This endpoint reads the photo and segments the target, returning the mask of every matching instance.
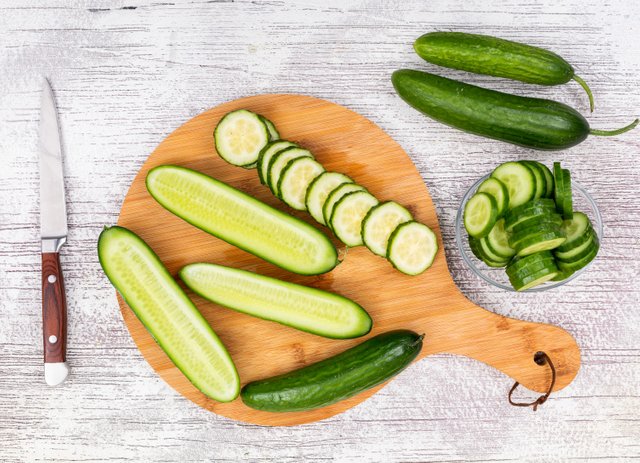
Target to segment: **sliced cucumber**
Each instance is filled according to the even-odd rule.
[[[299,147],[296,143],[284,140],[278,140],[268,143],[261,151],[257,163],[258,174],[261,184],[267,184],[268,169],[271,158],[279,152],[287,148],[294,147]]]
[[[490,194],[480,192],[471,197],[465,205],[463,219],[465,227],[469,235],[475,238],[480,238],[488,235],[495,224],[498,216],[498,210],[496,200]]]
[[[363,241],[367,248],[379,256],[386,257],[389,237],[399,224],[413,220],[412,214],[398,203],[391,201],[380,204],[372,208],[365,217],[362,223],[362,235]]]
[[[476,192],[483,192],[493,196],[496,201],[499,218],[509,207],[509,194],[506,186],[499,180],[493,177],[489,177],[481,183]]]
[[[182,167],[166,165],[153,168],[148,173],[146,183],[149,193],[166,209],[193,225],[223,240],[274,264],[293,272],[308,275],[325,273],[337,265],[337,251],[327,236],[307,223],[286,214],[224,183],[198,172]]]
[[[542,232],[536,235],[532,235],[517,242],[513,246],[518,256],[523,256],[542,251],[554,249],[564,242],[566,238],[562,232],[558,230],[554,230],[546,232]]]
[[[510,281],[512,285],[516,291],[523,291],[542,284],[548,281],[554,279],[558,275],[559,271],[557,268],[554,270],[550,268],[544,268],[541,270],[533,274],[520,278],[514,277],[510,277]]]
[[[438,250],[437,238],[434,232],[430,228],[423,224],[413,221],[400,224],[394,231],[389,239],[387,258],[396,269],[408,275],[417,275],[422,273],[432,265]]]
[[[534,229],[537,227],[545,226],[556,227],[561,227],[563,223],[562,217],[554,211],[530,217],[518,223],[511,228],[511,234],[517,234],[530,229]]]
[[[509,262],[501,259],[497,261],[492,260],[485,254],[481,245],[481,241],[486,238],[478,239],[469,236],[469,245],[472,252],[477,258],[487,265],[491,267],[504,267]]]
[[[334,208],[336,203],[343,197],[347,194],[357,191],[367,191],[364,187],[354,183],[348,183],[346,184],[342,184],[340,185],[330,192],[323,206],[323,217],[327,226],[331,227],[330,219]]]
[[[282,171],[291,160],[301,157],[308,157],[313,158],[312,153],[305,149],[298,147],[289,147],[275,154],[271,159],[269,163],[267,178],[267,184],[275,196],[279,197],[278,184]]]
[[[378,204],[378,200],[372,195],[365,191],[356,191],[344,195],[334,206],[329,223],[336,236],[346,245],[350,247],[358,246],[363,244],[362,236],[361,232],[362,228],[362,222],[370,209]]]
[[[568,239],[562,245],[558,247],[557,251],[562,252],[568,251],[582,244],[590,238],[593,232],[591,223],[588,217],[583,213],[579,212],[575,212],[573,218],[570,220],[565,220],[563,223],[562,228]]]
[[[507,275],[515,278],[522,279],[527,276],[537,273],[544,269],[550,269],[553,271],[558,271],[557,265],[554,259],[550,258],[551,259],[546,259],[538,260],[516,270],[511,269],[507,266]]]
[[[596,256],[599,250],[599,245],[591,248],[590,252],[581,259],[577,261],[571,262],[558,261],[558,266],[562,271],[569,272],[575,272],[587,266]]]
[[[573,202],[572,198],[571,177],[570,171],[566,169],[562,169],[563,179],[563,186],[564,190],[562,212],[563,218],[569,220],[573,219]]]
[[[326,224],[323,213],[323,206],[331,192],[340,185],[347,183],[352,183],[352,180],[347,176],[341,173],[335,172],[324,172],[312,181],[308,188],[305,200],[306,207],[310,214],[315,220],[325,226]]]
[[[568,263],[576,262],[582,260],[586,256],[590,254],[594,248],[598,248],[599,246],[598,240],[592,235],[590,239],[586,241],[581,245],[576,247],[570,251],[562,252],[554,252],[557,261],[562,261]]]
[[[278,185],[279,197],[289,206],[297,210],[306,210],[305,199],[308,188],[312,181],[324,172],[322,165],[310,157],[301,157],[292,159],[285,167],[281,173]]]
[[[372,320],[365,310],[352,300],[335,294],[237,269],[211,264],[197,263],[184,266],[179,273],[180,277],[191,290],[208,300],[220,305],[254,316],[279,323],[325,337],[342,339],[358,337],[367,334],[372,326]]]
[[[533,161],[538,167],[542,172],[545,178],[546,190],[544,197],[549,198],[553,198],[554,192],[554,180],[553,175],[550,169],[545,165],[537,161]]]
[[[157,256],[143,240],[126,228],[116,226],[104,229],[98,240],[98,256],[104,272],[128,305],[168,356],[193,385],[208,397],[221,402],[229,402],[238,396],[240,388],[239,377],[233,362],[224,346],[207,322],[169,273]]]
[[[492,253],[504,259],[509,259],[515,255],[515,250],[509,246],[508,239],[508,235],[504,227],[504,219],[499,219],[485,239],[488,246]]]
[[[260,116],[250,111],[242,109],[231,112],[225,115],[220,121],[216,127],[214,133],[214,139],[217,152],[224,160],[233,165],[238,166],[247,166],[255,163],[258,159],[260,152],[269,141],[269,132],[267,127]]]
[[[517,162],[506,162],[497,167],[490,176],[498,179],[507,187],[509,195],[509,207],[513,208],[523,204],[533,199],[536,193],[536,180],[532,171],[529,167]]]
[[[511,247],[515,247],[519,242],[532,236],[537,235],[541,233],[552,232],[557,232],[564,235],[561,230],[561,226],[556,223],[551,222],[547,221],[534,226],[529,227],[517,232],[512,232],[509,236],[508,240]]]
[[[280,139],[280,135],[275,126],[271,121],[263,116],[259,115],[259,116],[267,128],[269,136],[269,140],[270,142],[275,141]]]
[[[509,264],[507,268],[507,273],[512,273],[522,271],[524,268],[542,261],[552,261],[555,259],[551,251],[547,251],[540,252],[520,257],[515,257]]]
[[[510,259],[511,258],[506,258],[495,253],[493,251],[490,247],[487,242],[487,237],[479,238],[479,246],[480,252],[483,257],[482,260],[488,265],[492,267],[503,267],[507,265]]]
[[[530,168],[535,177],[536,185],[536,191],[534,195],[533,199],[538,199],[545,196],[547,191],[546,183],[546,179],[545,175],[543,171],[536,162],[532,161],[521,161],[519,162]]]
[[[539,199],[524,204],[515,208],[508,210],[505,215],[505,227],[507,231],[511,231],[518,224],[535,216],[548,215],[552,213],[556,213],[556,209],[555,202],[550,199]]]

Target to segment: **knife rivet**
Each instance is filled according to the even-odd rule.
[[[56,280],[57,280],[55,275],[49,275],[47,279],[48,282],[52,284],[56,282]]]
[[[57,342],[57,337],[54,335],[50,335],[48,339],[49,341],[49,343],[54,344]]]

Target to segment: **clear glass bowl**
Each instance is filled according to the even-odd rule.
[[[487,282],[502,289],[515,292],[510,283],[504,268],[493,268],[486,265],[474,256],[469,246],[468,235],[463,223],[463,212],[466,204],[482,182],[489,177],[489,173],[478,180],[466,193],[463,198],[457,213],[455,224],[456,243],[464,261],[475,274]],[[602,242],[603,234],[603,227],[602,218],[597,206],[593,199],[586,190],[577,183],[572,181],[573,206],[574,210],[583,212],[589,217],[600,242]],[[551,281],[521,292],[535,292],[544,291],[564,285],[576,278],[589,268],[590,264],[566,279],[558,282]]]

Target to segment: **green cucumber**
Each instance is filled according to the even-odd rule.
[[[587,266],[596,256],[599,250],[599,244],[591,248],[590,252],[579,260],[571,262],[557,261],[559,269],[566,272],[575,272]]]
[[[493,196],[486,193],[481,192],[473,195],[467,202],[464,207],[463,220],[465,228],[469,235],[475,238],[481,238],[489,234],[496,222],[498,217],[498,209],[496,201]]]
[[[307,157],[314,158],[311,152],[305,149],[298,147],[290,147],[278,152],[270,159],[268,168],[267,169],[267,184],[270,188],[272,192],[276,197],[280,197],[278,186],[281,173],[291,160],[301,157]]]
[[[413,221],[401,223],[390,236],[387,251],[387,258],[392,265],[398,270],[408,275],[418,275],[430,268],[437,254],[438,248],[437,238],[434,232],[430,228],[423,224]]]
[[[534,217],[543,215],[546,216],[556,213],[556,206],[554,200],[545,198],[528,202],[517,207],[507,211],[505,215],[505,227],[509,232],[517,225]]]
[[[498,179],[507,187],[509,200],[509,207],[513,209],[524,204],[533,199],[536,199],[536,178],[531,168],[523,164],[516,162],[506,162],[497,167],[492,173],[491,177]]]
[[[513,246],[518,256],[523,256],[542,251],[554,249],[564,242],[566,238],[560,230],[551,230],[538,233],[538,234],[528,236],[513,244]]]
[[[489,234],[484,239],[489,249],[493,254],[505,259],[509,259],[515,255],[515,250],[508,244],[508,234],[504,227],[504,219],[499,219],[494,226]]]
[[[551,251],[543,251],[540,252],[520,257],[515,257],[509,264],[507,268],[507,273],[512,273],[520,271],[526,267],[541,261],[553,261],[554,257]]]
[[[496,201],[498,212],[500,218],[509,207],[509,193],[507,187],[499,180],[497,178],[489,177],[481,183],[476,192],[483,192],[492,195]]]
[[[308,157],[299,157],[291,160],[282,171],[279,180],[277,189],[279,193],[279,197],[288,205],[297,210],[306,210],[306,206],[305,201],[307,190],[312,181],[325,171],[323,166],[312,158]]]
[[[542,226],[561,227],[563,223],[562,217],[554,211],[532,216],[514,225],[510,230],[511,234],[517,234],[527,230]]]
[[[103,229],[98,241],[98,257],[104,272],[128,305],[166,354],[191,383],[205,395],[217,401],[228,402],[236,398],[240,389],[239,377],[233,362],[224,346],[207,322],[166,269],[158,257],[142,239],[126,228],[116,226]]]
[[[593,229],[589,219],[583,212],[574,212],[573,218],[570,220],[565,220],[562,225],[562,229],[567,237],[567,240],[562,245],[557,248],[557,251],[562,252],[568,251],[577,246],[579,246],[589,239],[593,233]]]
[[[326,224],[323,213],[323,207],[330,193],[339,186],[346,183],[352,183],[352,180],[347,176],[341,173],[335,172],[324,172],[312,181],[308,188],[305,199],[306,208],[310,214],[315,220],[325,226]]]
[[[561,224],[556,223],[549,221],[544,221],[537,225],[533,225],[517,232],[512,231],[508,238],[510,246],[515,247],[517,243],[534,235],[542,233],[551,232],[556,232],[565,235],[561,231]]]
[[[610,131],[590,129],[588,122],[579,112],[564,104],[549,100],[519,96],[486,89],[424,72],[404,69],[395,71],[392,76],[392,82],[396,91],[405,102],[434,120],[470,133],[527,147],[546,150],[557,150],[569,148],[585,140],[589,134],[600,136],[611,136],[626,132],[637,126],[640,120],[636,119],[633,123],[621,129]]]
[[[345,183],[340,185],[330,192],[323,206],[323,217],[327,226],[331,228],[330,220],[335,206],[344,196],[350,193],[358,191],[368,191],[363,187],[354,183]]]
[[[376,255],[386,257],[387,253],[389,238],[398,225],[413,220],[411,213],[405,208],[397,203],[392,201],[388,201],[373,207],[367,214],[363,220],[361,233],[365,246]]]
[[[422,347],[422,336],[408,330],[399,330],[380,334],[339,354],[316,363],[282,375],[249,383],[242,388],[241,397],[244,404],[254,409],[272,412],[287,412],[311,410],[329,405],[351,397],[386,381],[404,370],[418,355]]]
[[[573,201],[572,196],[571,175],[568,169],[562,169],[564,191],[563,204],[562,208],[563,212],[563,218],[569,220],[573,219]]]
[[[529,167],[534,175],[536,183],[536,192],[533,199],[538,199],[546,196],[547,190],[545,173],[539,166],[537,162],[531,161],[518,161],[528,167]]]
[[[487,242],[487,237],[479,238],[479,249],[481,254],[484,258],[482,259],[485,264],[492,267],[503,267],[507,265],[510,259],[497,254],[491,249]]]
[[[543,260],[532,263],[516,271],[507,271],[507,276],[516,279],[521,280],[528,276],[539,272],[544,269],[549,269],[553,271],[558,271],[557,265],[554,259],[549,259],[547,260]]]
[[[369,210],[378,204],[378,200],[372,195],[365,191],[356,191],[347,194],[340,199],[335,205],[329,222],[332,230],[338,238],[346,245],[350,247],[359,246],[363,244],[362,233],[362,223]]]
[[[303,221],[286,214],[222,182],[193,170],[176,166],[167,165],[152,168],[147,175],[146,184],[148,191],[163,207],[184,220],[206,232],[276,265],[293,272],[306,275],[313,275],[327,272],[338,264],[337,250],[326,235]]]
[[[474,256],[490,267],[504,267],[508,264],[508,260],[501,259],[499,260],[492,260],[486,255],[484,251],[481,243],[485,238],[477,239],[469,236],[469,246]]]
[[[248,110],[241,109],[226,114],[217,125],[214,132],[214,138],[216,149],[221,158],[233,165],[247,167],[255,163],[258,159],[260,152],[270,140],[269,130],[262,117]]]
[[[272,142],[280,139],[280,135],[274,124],[271,121],[265,117],[261,115],[259,115],[260,118],[263,122],[267,128],[267,129],[269,136],[269,141]]]
[[[552,198],[554,193],[554,182],[553,175],[550,169],[545,165],[537,161],[533,161],[543,173],[545,177],[546,188],[546,192],[543,196],[547,198]]]
[[[506,78],[539,85],[558,85],[566,83],[573,79],[584,89],[588,96],[591,113],[594,108],[593,97],[591,91],[585,82],[575,74],[574,70],[568,62],[553,52],[540,48],[491,36],[458,32],[432,32],[419,37],[414,44],[414,48],[418,55],[428,62],[445,67],[481,74]]]
[[[560,252],[555,251],[554,255],[557,261],[560,261],[568,263],[572,263],[581,260],[586,256],[590,254],[594,248],[598,248],[599,244],[598,240],[592,234],[591,238],[586,241],[581,245],[576,247],[570,251]]]
[[[241,312],[325,337],[343,339],[358,337],[368,333],[372,325],[372,320],[365,310],[355,302],[342,296],[317,289],[283,281],[247,271],[211,264],[198,263],[185,266],[179,272],[180,277],[190,289],[202,297],[215,303]]]
[[[521,278],[514,276],[510,276],[509,279],[512,285],[516,291],[523,291],[542,284],[555,278],[559,273],[557,266],[555,269],[551,266],[543,268],[539,271]]]
[[[282,140],[276,140],[269,143],[261,150],[257,163],[257,168],[260,181],[263,184],[267,184],[268,168],[271,158],[279,152],[290,147],[298,147],[297,144],[290,141]]]

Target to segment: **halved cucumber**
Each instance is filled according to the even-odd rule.
[[[386,257],[389,237],[399,224],[413,220],[411,213],[406,209],[397,203],[392,201],[388,201],[377,205],[370,210],[362,222],[362,239],[367,248],[379,256]]]
[[[296,273],[308,275],[313,275],[327,272],[337,265],[337,251],[327,236],[307,223],[284,213],[224,183],[198,172],[182,167],[166,165],[153,168],[148,173],[146,183],[149,193],[166,209],[193,225],[223,240],[274,264]]]
[[[250,111],[242,109],[231,112],[225,115],[220,121],[216,127],[214,133],[214,139],[217,152],[224,160],[233,165],[238,166],[247,166],[255,163],[258,159],[260,152],[269,141],[269,132],[267,127],[262,118],[258,115]]]
[[[498,210],[496,200],[490,194],[481,192],[475,194],[469,199],[465,205],[463,219],[465,227],[469,235],[475,238],[480,238],[488,235],[495,224],[498,216]]]
[[[268,169],[271,158],[279,152],[287,148],[294,147],[299,147],[296,143],[284,140],[277,140],[269,143],[261,150],[257,163],[257,168],[260,181],[263,184],[267,184]]]
[[[331,227],[330,219],[334,208],[336,203],[342,199],[345,195],[357,191],[367,191],[364,187],[354,183],[347,183],[340,185],[330,192],[323,206],[323,217],[327,226]]]
[[[509,278],[512,285],[516,291],[523,291],[542,284],[553,279],[558,275],[559,271],[556,267],[555,269],[548,267],[546,267],[535,273],[519,278],[514,276]]]
[[[533,161],[538,167],[542,172],[545,178],[546,190],[544,197],[548,198],[552,198],[554,194],[554,180],[553,175],[550,169],[545,165],[537,161]]]
[[[581,259],[577,261],[571,262],[558,261],[558,266],[562,271],[569,272],[575,272],[583,268],[589,264],[596,256],[599,250],[599,245],[591,248],[590,252]]]
[[[390,236],[387,253],[387,258],[395,268],[404,273],[410,275],[416,275],[420,274],[426,270],[432,265],[438,250],[437,238],[434,232],[430,228],[423,224],[413,221],[400,224]]]
[[[311,152],[305,149],[298,147],[289,147],[275,154],[271,159],[269,163],[267,178],[267,184],[275,196],[279,197],[278,183],[283,169],[285,168],[289,161],[301,157],[307,157],[314,158]]]
[[[322,165],[310,157],[301,157],[290,160],[281,173],[278,185],[279,197],[289,206],[297,210],[306,210],[305,199],[308,187],[314,179],[324,172]]]
[[[362,236],[361,232],[362,228],[362,221],[372,207],[378,205],[378,200],[372,195],[365,191],[356,191],[344,195],[334,206],[329,223],[336,236],[346,245],[352,247],[358,246],[363,244]]]
[[[267,128],[269,136],[269,140],[270,142],[275,141],[280,139],[280,135],[275,126],[270,120],[265,117],[261,115],[259,115],[259,116]]]
[[[562,229],[566,235],[567,239],[562,245],[558,247],[557,251],[561,252],[565,252],[570,250],[577,246],[579,246],[589,239],[593,231],[591,223],[588,217],[583,212],[575,212],[573,218],[570,220],[565,220],[562,225]]]
[[[103,229],[98,241],[98,256],[104,272],[128,305],[168,356],[193,385],[207,396],[222,402],[229,402],[238,396],[240,388],[239,377],[233,362],[224,346],[207,322],[169,273],[157,256],[143,240],[126,228],[116,226]]]
[[[542,251],[554,249],[566,240],[566,238],[562,232],[558,230],[553,230],[546,232],[542,232],[536,235],[532,235],[525,238],[514,244],[514,248],[518,256],[523,256]]]
[[[536,180],[532,171],[529,167],[517,162],[506,162],[497,167],[490,176],[498,179],[506,186],[509,194],[509,207],[513,208],[523,204],[533,199],[536,193]]]
[[[536,191],[533,199],[537,199],[545,196],[547,191],[546,183],[546,179],[545,175],[543,171],[536,162],[524,160],[519,162],[530,168],[535,177],[536,185]]]
[[[306,207],[311,216],[318,222],[325,226],[326,224],[323,214],[323,207],[330,193],[340,185],[347,183],[352,183],[352,180],[347,176],[341,173],[335,172],[324,172],[312,181],[307,190],[305,201]]]
[[[365,310],[355,302],[342,296],[317,289],[283,281],[247,271],[211,264],[197,263],[184,266],[179,273],[180,277],[191,290],[210,301],[241,312],[325,337],[343,339],[358,337],[367,334],[372,326],[372,320]]]
[[[476,192],[483,192],[493,196],[496,201],[498,212],[498,217],[502,216],[505,211],[508,210],[509,204],[509,194],[506,186],[499,180],[493,177],[489,177],[481,183]]]
[[[504,227],[504,219],[499,219],[495,224],[491,231],[484,240],[486,240],[487,245],[492,252],[494,254],[505,259],[509,259],[515,255],[515,250],[509,246],[508,239],[508,235]]]
[[[576,262],[580,260],[591,253],[594,248],[599,248],[599,243],[597,239],[592,235],[590,239],[586,241],[581,245],[576,247],[570,251],[562,252],[554,252],[557,261],[562,261],[568,263]]]

